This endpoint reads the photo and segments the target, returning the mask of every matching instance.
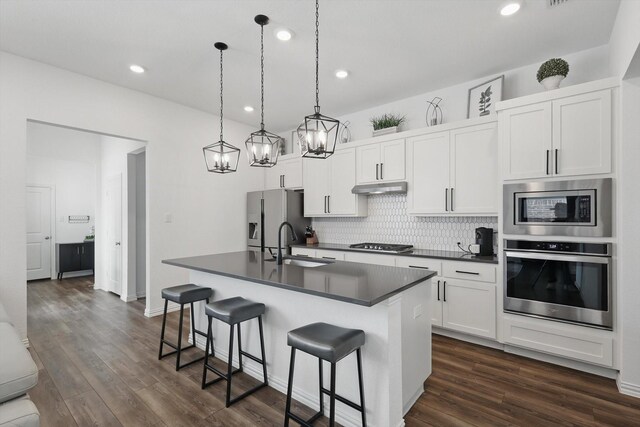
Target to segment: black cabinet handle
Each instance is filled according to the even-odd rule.
[[[305,254],[294,254],[295,257],[303,257],[310,258],[310,256]]]
[[[478,272],[474,272],[458,270],[455,270],[456,272],[457,273],[473,275],[480,275],[480,273]]]
[[[325,194],[324,199],[324,213],[327,213],[327,197]]]
[[[327,212],[330,213],[330,195],[328,195],[327,198]]]
[[[420,266],[412,265],[407,266],[410,268],[425,269],[429,270],[429,267]]]
[[[558,149],[555,149],[555,174],[558,174]]]
[[[78,247],[80,246],[76,247],[77,251],[78,256],[80,253],[80,247]]]
[[[454,189],[452,186],[451,191],[451,210],[453,213],[454,209]]]
[[[437,283],[437,300],[440,301],[440,280],[438,280]]]
[[[328,259],[333,260],[337,259],[334,257],[322,256],[323,259]]]
[[[449,212],[448,211],[448,188],[445,188],[445,211]]]
[[[380,179],[379,178],[379,164],[376,164],[376,180]]]
[[[446,281],[444,281],[443,284],[443,301],[446,302]]]
[[[548,150],[546,150],[546,174],[549,175],[549,157],[550,151]]]
[[[383,163],[380,163],[380,178],[381,180],[385,179],[383,177]]]

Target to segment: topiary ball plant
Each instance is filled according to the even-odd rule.
[[[549,77],[561,75],[561,76],[566,77],[569,71],[569,64],[564,60],[560,58],[553,58],[548,60],[542,64],[537,72],[537,81],[540,82],[546,78]]]

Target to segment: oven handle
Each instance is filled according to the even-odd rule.
[[[573,262],[583,262],[599,264],[611,264],[611,257],[590,256],[584,255],[566,255],[551,253],[541,253],[521,252],[505,251],[505,257],[510,258],[539,259],[538,260],[564,261]]]

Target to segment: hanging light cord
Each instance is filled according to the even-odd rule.
[[[264,31],[264,25],[260,25],[261,29],[261,59],[260,57],[261,65],[261,129],[264,130],[264,41],[263,37]]]
[[[316,86],[316,109],[319,110],[319,2],[320,1],[316,0],[316,26],[315,30],[316,46]]]
[[[223,141],[223,51],[221,48],[220,53],[220,141]]]

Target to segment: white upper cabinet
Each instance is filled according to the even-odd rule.
[[[309,217],[328,217],[367,216],[367,201],[365,196],[354,195],[351,191],[356,181],[355,165],[356,159],[355,148],[338,150],[328,159],[304,159],[303,173],[304,189],[304,216]]]
[[[449,196],[450,156],[449,132],[439,132],[408,139],[407,144],[407,174],[408,178],[407,209],[408,214],[445,214],[449,212]]]
[[[612,122],[611,89],[607,89],[553,99],[548,101],[499,110],[499,119],[503,157],[503,171],[505,180],[511,180],[550,177],[564,177],[612,173]]]
[[[468,127],[451,131],[450,136],[451,151],[450,194],[451,201],[450,212],[456,213],[485,214],[497,213],[498,209],[499,176],[497,164],[498,153],[497,122],[483,125]]]
[[[554,175],[563,176],[611,173],[611,142],[612,138],[611,107],[611,90],[606,90],[557,100],[553,101],[552,107],[553,113],[553,121]]]
[[[397,181],[405,179],[405,143],[404,139],[400,139],[379,143],[374,143],[356,148],[356,158],[357,184],[364,184],[380,182]]]
[[[407,140],[407,175],[409,183],[407,200],[408,214],[419,215],[456,215],[460,214],[487,215],[496,215],[498,211],[498,195],[500,190],[498,172],[497,124],[492,122],[411,138]]]
[[[285,188],[290,189],[299,189],[303,187],[303,163],[301,157],[295,157],[295,158],[283,160],[282,158],[275,166],[265,169],[265,189],[269,190],[270,189]]]

